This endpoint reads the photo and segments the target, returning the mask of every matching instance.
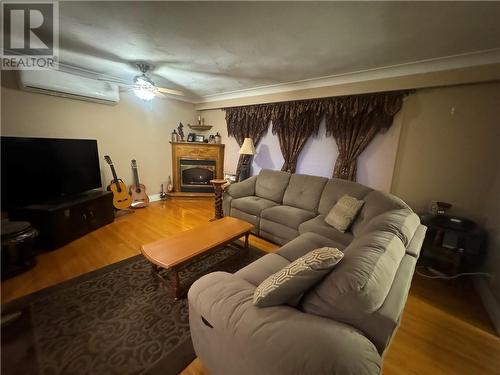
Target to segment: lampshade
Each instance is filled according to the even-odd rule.
[[[251,155],[255,155],[256,153],[253,142],[251,138],[245,138],[243,144],[240,149],[239,152],[239,154]]]

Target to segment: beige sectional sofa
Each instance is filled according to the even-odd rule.
[[[354,182],[266,170],[262,170],[259,175],[230,186],[224,194],[224,213],[247,221],[255,225],[254,234],[283,245],[276,253],[268,254],[234,274],[219,272],[206,275],[193,284],[188,294],[192,339],[197,354],[210,374],[374,374],[380,373],[382,357],[399,323],[426,228],[420,224],[418,216],[400,199]],[[263,308],[255,307],[252,302],[254,290],[266,278],[313,249],[325,246],[336,247],[344,252],[344,258],[325,278],[303,295],[298,304]],[[341,233],[323,220],[336,202],[345,194],[362,199],[365,203],[347,233]]]

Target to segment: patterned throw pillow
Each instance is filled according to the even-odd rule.
[[[324,220],[328,224],[338,230],[342,232],[346,232],[349,228],[359,212],[363,205],[364,201],[356,199],[357,198],[347,195],[341,197],[330,211]]]
[[[295,300],[317,282],[333,268],[343,258],[343,253],[336,248],[326,247],[313,250],[288,265],[281,270],[270,276],[257,287],[254,293],[253,302],[255,306],[264,307],[279,305],[289,303]]]

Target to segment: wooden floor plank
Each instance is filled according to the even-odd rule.
[[[500,340],[495,334],[485,311],[471,284],[466,281],[450,282],[429,280],[415,275],[400,327],[385,357],[383,371],[385,375],[413,374],[417,375],[440,374],[500,374]],[[212,200],[179,200],[152,203],[149,207],[121,217],[114,222],[87,235],[59,249],[41,254],[38,258],[38,265],[30,271],[1,283],[3,303],[13,299],[61,282],[138,254],[142,245],[191,228],[206,222],[214,216]],[[202,364],[197,358],[183,371],[182,375],[206,375]],[[271,252],[276,250],[278,246],[251,235],[250,244],[263,250]]]

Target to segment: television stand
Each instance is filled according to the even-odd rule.
[[[41,233],[37,241],[39,246],[46,249],[54,249],[64,245],[96,229],[114,221],[114,210],[112,202],[112,193],[108,191],[95,190],[91,190],[75,196],[70,197],[66,197],[60,200],[30,205],[19,209],[12,212],[10,216],[11,220],[17,220],[28,221]]]

